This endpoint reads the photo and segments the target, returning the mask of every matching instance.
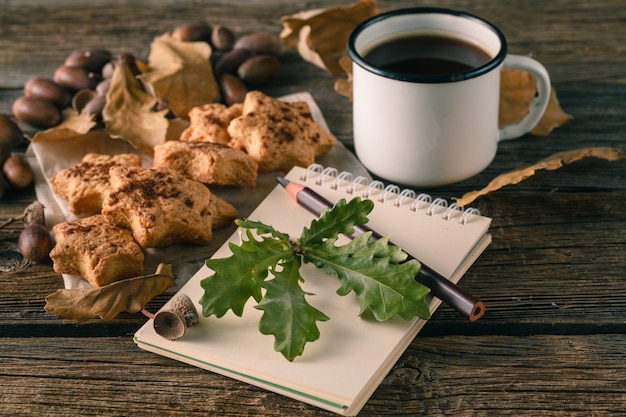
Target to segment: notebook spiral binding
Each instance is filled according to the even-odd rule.
[[[409,189],[402,189],[394,184],[385,185],[382,181],[377,180],[371,181],[362,176],[355,177],[352,173],[345,171],[340,172],[334,167],[325,167],[320,164],[315,163],[308,166],[306,170],[299,179],[305,182],[315,177],[315,185],[322,185],[329,182],[332,189],[336,190],[347,185],[345,192],[350,195],[359,195],[364,198],[372,199],[377,194],[376,200],[382,203],[392,200],[395,207],[402,207],[408,199],[410,203],[409,210],[416,212],[424,210],[426,215],[435,216],[441,213],[441,218],[446,221],[458,218],[458,223],[464,225],[468,223],[472,216],[480,215],[480,211],[475,208],[465,208],[454,203],[448,204],[447,200],[440,198],[433,199],[430,195],[422,193],[418,194],[414,191]]]

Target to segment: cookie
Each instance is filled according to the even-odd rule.
[[[68,201],[69,210],[76,215],[91,214],[100,212],[103,200],[110,190],[109,177],[109,168],[115,165],[126,166],[141,166],[141,156],[134,154],[105,155],[90,153],[83,157],[82,162],[70,168],[61,171],[49,180],[52,190],[55,194]]]
[[[176,171],[187,177],[208,185],[254,187],[257,180],[258,165],[250,156],[239,150],[215,143],[205,142],[168,141],[154,147],[153,167],[157,169],[168,168]]]
[[[117,166],[110,169],[110,175],[112,190],[102,204],[102,212],[112,224],[130,229],[135,239],[143,248],[162,247],[177,243],[186,243],[198,245],[206,245],[211,241],[213,228],[229,224],[237,217],[237,211],[233,206],[213,195],[205,185],[197,181],[189,179],[178,173],[170,170],[157,170],[152,168],[126,167]]]
[[[308,106],[305,102],[287,103],[268,96],[258,91],[251,91],[246,94],[243,104],[242,115],[232,120],[227,128],[231,138],[230,146],[244,151],[254,159],[259,165],[259,171],[264,172],[279,170],[285,172],[289,171],[293,166],[308,166],[314,162],[316,157],[324,154],[331,150],[336,143],[336,138],[322,127],[313,119]]]
[[[228,107],[219,103],[212,103],[192,108],[189,113],[189,127],[182,132],[180,139],[182,141],[193,141],[219,143],[219,144],[228,145],[231,139],[227,129],[231,121],[242,114],[242,104],[234,104]]]
[[[53,229],[56,243],[50,254],[55,272],[63,274],[79,275],[89,282],[93,287],[100,287],[110,284],[119,280],[143,275],[143,268],[144,254],[128,229],[118,227],[108,222],[105,216],[99,214],[76,220],[68,221],[55,225]]]

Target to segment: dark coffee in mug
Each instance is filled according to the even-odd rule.
[[[487,63],[493,58],[479,47],[463,40],[456,38],[438,35],[422,34],[412,34],[382,42],[364,54],[364,59],[379,68],[384,70],[408,74],[429,76],[451,74],[468,71]]]

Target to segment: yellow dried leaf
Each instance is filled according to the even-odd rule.
[[[112,137],[121,138],[149,155],[153,153],[154,146],[165,142],[166,134],[169,124],[165,117],[167,110],[153,111],[158,102],[156,98],[146,93],[139,82],[125,64],[120,64],[115,68],[107,95],[106,104],[102,112],[106,130]]]
[[[536,81],[529,72],[520,69],[502,68],[501,72],[500,91],[499,114],[499,126],[503,126],[517,122],[527,114],[536,92]]]
[[[339,94],[344,96],[352,100],[352,61],[349,55],[345,54],[340,58],[339,63],[340,67],[342,68],[347,75],[347,78],[338,78],[335,82],[334,86],[334,90]]]
[[[209,59],[212,53],[210,45],[205,42],[183,42],[166,33],[154,39],[152,43],[148,59],[148,71],[139,76],[153,87],[156,96],[165,102],[171,111],[180,118],[187,119],[189,110],[194,107],[218,101],[220,97],[219,88],[215,79]]]
[[[63,110],[63,121],[58,125],[49,129],[35,133],[31,141],[36,142],[63,140],[78,136],[82,136],[88,132],[97,124],[94,120],[93,115],[80,114],[75,110],[70,107]]]
[[[536,93],[536,81],[530,73],[522,69],[502,68],[501,73],[500,98],[499,119],[499,125],[502,126],[514,123],[520,120],[527,114]],[[552,88],[549,102],[546,111],[538,124],[530,133],[536,136],[546,136],[555,128],[561,126],[573,117],[563,111],[559,103],[555,90]]]
[[[544,114],[538,123],[529,133],[536,136],[546,136],[554,129],[564,124],[568,121],[573,118],[573,116],[564,112],[561,107],[554,89],[552,88],[550,100]]]
[[[316,9],[301,12],[288,16],[281,17],[283,28],[280,37],[283,43],[288,46],[297,48],[303,59],[327,71],[332,75],[338,76],[344,73],[339,63],[340,58],[344,54],[348,38],[353,29],[364,20],[379,13],[374,0],[360,0],[350,5]]]
[[[99,316],[104,320],[111,320],[124,310],[133,313],[140,312],[150,300],[175,284],[172,272],[171,265],[159,264],[155,274],[122,280],[100,288],[78,289],[61,289],[47,296],[45,310],[61,318],[73,320],[77,322],[82,323]]]
[[[516,184],[534,175],[539,170],[547,170],[551,171],[586,157],[591,156],[613,162],[626,159],[626,152],[617,148],[603,147],[590,147],[559,152],[528,166],[504,173],[493,179],[487,186],[480,190],[468,192],[456,201],[458,205],[463,206],[471,203],[479,197],[508,185]]]

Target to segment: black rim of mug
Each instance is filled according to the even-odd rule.
[[[461,81],[477,77],[486,73],[501,65],[507,54],[507,44],[506,39],[502,32],[495,26],[487,20],[466,12],[442,8],[420,7],[412,8],[400,9],[387,12],[374,16],[357,25],[350,35],[347,44],[348,53],[352,60],[358,65],[368,71],[385,77],[402,81],[426,83],[444,83]],[[499,39],[501,47],[498,53],[488,62],[480,66],[467,71],[440,75],[418,75],[386,70],[380,68],[373,65],[364,59],[357,51],[355,46],[357,38],[364,29],[378,22],[394,16],[412,14],[447,14],[470,19],[489,28]]]

